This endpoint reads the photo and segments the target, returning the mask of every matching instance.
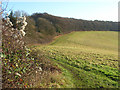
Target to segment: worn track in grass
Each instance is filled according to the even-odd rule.
[[[108,31],[82,31],[80,32],[73,32],[69,34],[64,35],[60,37],[56,38],[56,40],[51,43],[50,44],[45,46],[41,46],[37,45],[36,47],[44,53],[46,57],[47,57],[52,60],[56,61],[56,63],[64,69],[63,72],[63,73],[67,78],[65,70],[70,74],[71,72],[71,76],[68,78],[72,78],[74,79],[70,81],[74,84],[74,87],[87,88],[117,88],[118,86],[118,76],[120,73],[118,65],[118,32]]]

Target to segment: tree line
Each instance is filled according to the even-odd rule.
[[[95,21],[87,20],[77,19],[71,18],[67,18],[55,16],[51,15],[47,13],[35,13],[31,15],[27,15],[27,13],[23,12],[24,16],[25,15],[27,16],[27,20],[28,24],[26,27],[26,33],[28,33],[25,38],[26,40],[26,42],[31,43],[45,43],[50,42],[53,38],[54,36],[67,33],[74,31],[118,31],[118,24],[117,22],[107,21],[103,21],[93,20]],[[14,15],[12,11],[12,16],[9,17],[17,17],[21,15],[22,15],[22,12],[20,15],[19,12],[15,12]]]

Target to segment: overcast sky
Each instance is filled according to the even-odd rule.
[[[18,10],[23,10],[29,14],[31,15],[32,13],[39,12],[41,13],[46,12],[48,13],[56,16],[69,17],[80,19],[91,20],[96,20],[113,21],[118,21],[118,1],[120,0],[9,0],[8,8],[7,8],[8,10],[11,9],[15,11]]]

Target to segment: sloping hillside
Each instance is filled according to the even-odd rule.
[[[78,19],[71,18],[67,18],[55,16],[45,13],[36,13],[32,15],[27,17],[27,20],[28,24],[26,28],[27,35],[26,38],[26,42],[31,43],[46,43],[50,42],[53,38],[55,36],[62,34],[68,33],[74,31],[117,31],[117,29],[118,31],[117,22],[107,21],[99,21],[97,20],[93,21]]]
[[[44,56],[56,62],[58,65],[62,70],[62,74],[66,77],[67,81],[73,83],[73,88],[77,87],[84,88],[117,88],[118,86],[118,76],[120,73],[118,70],[118,51],[117,53],[118,45],[118,32],[108,31],[81,31],[79,32],[73,32],[69,34],[64,35],[59,37],[54,41],[50,44],[45,46],[36,46],[38,50],[39,50],[44,53]],[[67,84],[66,86],[63,87],[67,87]]]
[[[58,38],[50,44],[56,46],[66,46],[77,47],[81,47],[83,46],[87,48],[98,49],[109,51],[115,51],[115,53],[118,49],[118,32],[110,31],[83,31],[79,32],[74,32],[69,34],[63,35],[64,36]]]

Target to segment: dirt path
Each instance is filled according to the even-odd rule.
[[[77,87],[83,88],[81,87],[82,85],[81,81],[80,83],[81,79],[78,75],[77,70],[73,69],[73,67],[67,66],[58,61],[55,60],[48,57],[46,58],[50,58],[49,59],[54,61],[62,67],[69,72],[72,76],[71,78],[73,82],[75,87],[73,88],[79,88]]]

